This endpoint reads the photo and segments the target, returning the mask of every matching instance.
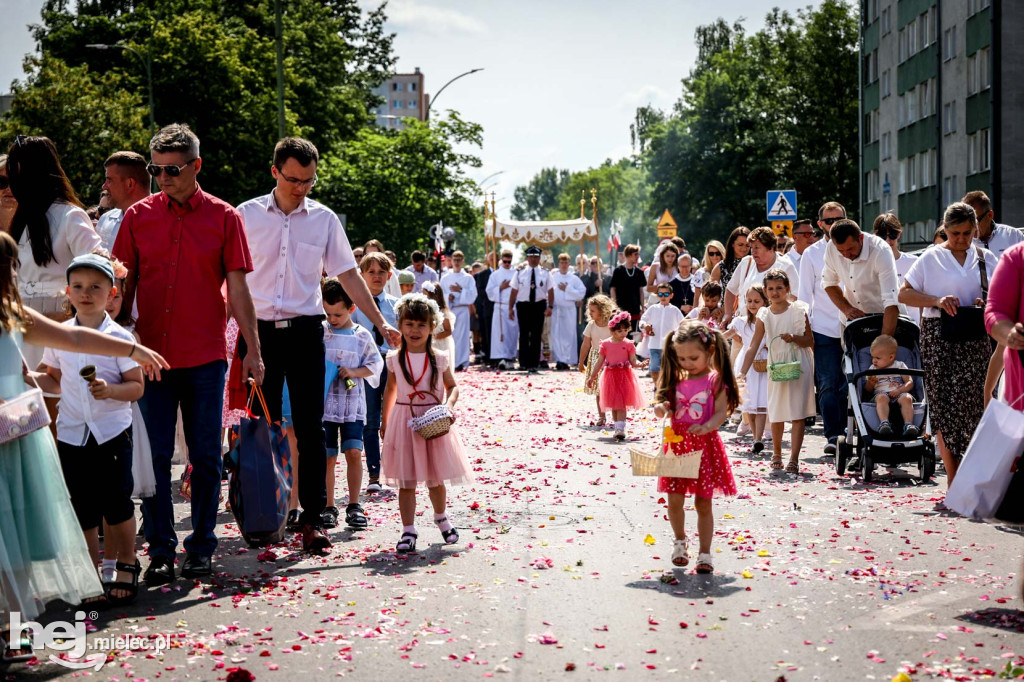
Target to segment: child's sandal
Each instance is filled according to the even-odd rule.
[[[713,559],[710,553],[700,553],[697,560],[696,571],[699,574],[710,574],[714,572]]]
[[[408,553],[416,551],[416,542],[419,534],[408,532],[403,532],[400,540],[396,546],[396,552],[401,553]]]
[[[671,560],[673,565],[681,567],[687,566],[689,562],[687,540],[684,538],[674,540],[674,546]]]
[[[785,468],[786,473],[793,474],[799,474],[799,462],[795,459],[791,459],[788,463]]]
[[[778,470],[783,469],[783,461],[781,455],[773,455],[771,461],[771,468],[774,470]]]
[[[441,524],[447,521],[447,516],[435,520],[435,522],[438,526],[443,538],[447,544],[454,544],[458,542],[459,536],[457,529],[452,527],[446,530],[440,528]]]
[[[104,584],[106,597],[110,605],[115,606],[122,606],[134,603],[137,597],[139,577],[142,571],[141,563],[137,558],[134,565],[128,564],[119,561],[115,564],[117,572],[126,572],[132,575],[131,582],[109,582]],[[128,593],[121,596],[114,596],[112,591],[122,591]]]

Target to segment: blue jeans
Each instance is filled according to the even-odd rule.
[[[840,339],[813,332],[814,346],[815,377],[818,404],[823,420],[824,434],[829,441],[833,441],[845,432],[848,402],[846,377],[843,372],[843,355]]]
[[[379,436],[382,412],[382,400],[387,383],[388,373],[387,365],[381,371],[380,382],[377,388],[372,387],[364,382],[366,405],[366,421],[363,433],[363,440],[368,473],[371,479],[379,478],[380,472],[381,445]]]
[[[156,491],[153,497],[143,499],[142,508],[150,556],[173,560],[177,544],[170,485],[171,467],[179,405],[182,413],[183,427],[192,470],[191,518],[193,531],[183,542],[185,550],[209,558],[217,547],[215,532],[221,486],[222,459],[221,452],[221,430],[226,361],[218,360],[200,366],[165,370],[160,381],[147,381],[144,395],[139,404],[149,436],[156,481]]]
[[[655,373],[660,372],[662,356],[662,349],[659,349],[651,347],[649,350],[649,358],[650,362],[649,367],[650,372]]]

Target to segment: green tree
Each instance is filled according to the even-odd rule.
[[[118,74],[100,76],[90,73],[88,66],[72,67],[53,57],[27,58],[26,69],[32,73],[28,80],[14,84],[12,110],[0,122],[0,140],[11,140],[16,134],[45,135],[53,140],[61,156],[62,165],[85,202],[92,203],[98,201],[103,175],[102,161],[115,149],[141,149],[148,141],[147,112],[137,94],[122,89]]]
[[[550,212],[555,209],[558,204],[560,194],[569,180],[570,172],[565,169],[557,169],[552,167],[543,169],[536,174],[527,185],[516,187],[514,193],[515,203],[511,210],[512,220],[547,220]]]
[[[361,129],[354,139],[327,155],[322,161],[315,197],[347,217],[347,231],[352,244],[360,244],[371,238],[379,239],[405,263],[412,250],[431,248],[428,232],[429,227],[439,222],[457,229],[459,246],[470,260],[481,257],[483,252],[483,220],[481,211],[469,197],[474,197],[476,186],[465,174],[464,169],[480,167],[478,157],[455,149],[464,145],[481,146],[483,129],[477,124],[465,122],[454,112],[446,119],[433,121],[429,124],[406,118],[406,127],[399,131],[386,131],[370,128]]]

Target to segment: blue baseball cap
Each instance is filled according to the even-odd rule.
[[[96,254],[87,254],[73,258],[66,270],[66,274],[69,284],[72,271],[83,268],[88,268],[96,270],[107,276],[110,280],[112,285],[116,284],[114,271],[111,261],[106,257]]]

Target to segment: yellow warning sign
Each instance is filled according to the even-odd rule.
[[[792,239],[793,221],[786,220],[788,221],[772,221],[772,228],[777,237],[784,235]]]
[[[678,227],[668,209],[665,210],[657,225],[657,234],[659,239],[670,238],[676,236]]]

